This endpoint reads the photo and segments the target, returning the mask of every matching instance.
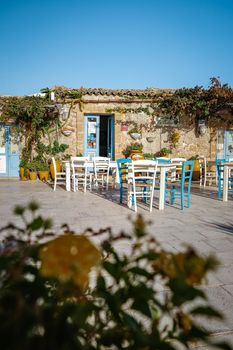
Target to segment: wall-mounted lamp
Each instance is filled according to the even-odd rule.
[[[200,135],[204,135],[206,132],[206,123],[205,119],[198,119],[198,130]]]

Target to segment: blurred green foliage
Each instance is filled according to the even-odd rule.
[[[89,260],[88,256],[93,250],[91,241],[93,237],[97,237],[100,243],[98,249],[102,255],[101,264],[92,274],[91,283],[85,288],[81,288],[70,278],[72,266],[64,255],[64,263],[68,266],[67,278],[49,277],[41,273],[41,251],[45,252],[49,244],[53,243],[53,254],[57,253],[60,270],[62,256],[59,252],[65,244],[66,238],[69,247],[70,237],[75,234],[65,224],[61,233],[64,237],[60,240],[56,240],[51,221],[42,217],[38,212],[38,205],[32,201],[28,206],[16,206],[14,214],[21,217],[24,226],[11,223],[0,230],[2,239],[0,249],[0,329],[1,349],[8,350],[73,350],[116,349],[149,350],[162,349],[173,350],[179,344],[188,348],[193,341],[201,340],[209,345],[212,341],[207,332],[196,319],[197,315],[206,321],[212,318],[221,318],[221,315],[208,304],[204,291],[198,287],[209,272],[218,266],[214,257],[201,257],[191,247],[182,252],[173,253],[162,249],[154,237],[148,233],[148,224],[139,214],[135,220],[132,232],[113,234],[110,228],[96,232],[90,229],[84,233],[85,255],[82,250],[71,244],[70,253],[74,262],[74,255],[77,254],[76,274],[80,262]],[[126,255],[117,248],[118,241],[123,242],[130,248]],[[56,267],[56,257],[54,261],[49,259],[50,270]],[[229,345],[221,343],[216,345],[224,349],[230,349]],[[56,246],[62,240],[62,247]]]

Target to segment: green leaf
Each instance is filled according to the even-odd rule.
[[[25,207],[18,205],[16,205],[14,209],[14,214],[17,215],[22,216],[25,210]]]
[[[29,227],[30,227],[32,231],[34,231],[38,230],[43,227],[44,223],[44,221],[41,216],[39,216],[33,220],[29,225]]]
[[[36,201],[31,201],[28,205],[28,209],[29,209],[33,212],[39,209],[39,207],[38,203],[34,202]]]

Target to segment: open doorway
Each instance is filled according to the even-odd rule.
[[[84,128],[85,135],[84,140],[84,151],[86,156],[90,154],[93,156],[99,156],[108,157],[114,159],[114,115],[85,115]]]

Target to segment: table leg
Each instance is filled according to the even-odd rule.
[[[160,183],[159,200],[159,210],[164,210],[165,194],[165,185],[166,171],[165,167],[161,167],[160,174]]]
[[[223,201],[228,201],[228,182],[229,170],[228,166],[224,166],[223,177]]]
[[[71,189],[70,174],[70,163],[67,162],[65,165],[66,175],[66,191],[70,191]]]

